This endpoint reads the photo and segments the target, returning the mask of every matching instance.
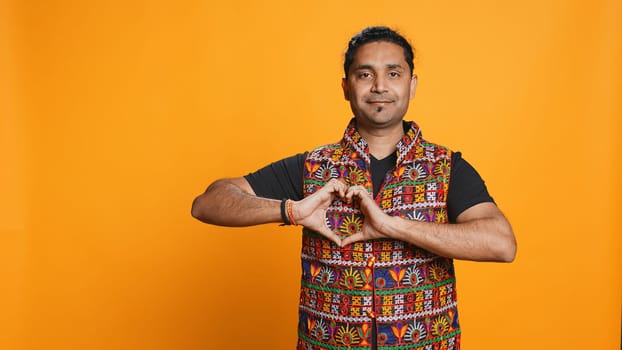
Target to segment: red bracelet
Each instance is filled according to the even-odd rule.
[[[297,225],[297,224],[294,219],[293,212],[293,201],[288,199],[286,202],[286,206],[287,216],[291,225]]]

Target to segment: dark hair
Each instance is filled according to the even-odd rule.
[[[365,44],[373,42],[388,42],[396,44],[403,48],[405,59],[409,66],[412,75],[414,68],[413,58],[414,60],[414,55],[413,50],[409,42],[400,34],[386,26],[374,26],[372,27],[367,27],[350,39],[344,60],[344,71],[346,78],[348,75],[348,70],[354,59],[354,55],[359,47]]]

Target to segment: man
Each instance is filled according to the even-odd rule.
[[[453,259],[511,262],[515,257],[516,245],[511,227],[492,200],[477,172],[458,153],[424,140],[418,125],[403,119],[416,88],[412,47],[402,36],[387,27],[369,27],[352,38],[345,55],[342,89],[354,115],[340,142],[319,147],[313,151],[281,160],[244,177],[218,180],[193,202],[192,215],[203,222],[226,226],[243,226],[277,222],[302,225],[302,273],[298,333],[298,349],[376,348],[391,349],[458,349],[460,342]]]

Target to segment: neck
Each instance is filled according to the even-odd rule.
[[[369,152],[377,159],[383,159],[392,153],[395,152],[397,143],[400,141],[404,134],[402,123],[400,123],[393,127],[384,129],[374,129],[360,128],[358,129],[359,133],[367,143],[369,148]]]

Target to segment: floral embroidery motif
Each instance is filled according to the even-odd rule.
[[[408,328],[405,335],[405,340],[411,342],[417,342],[417,341],[425,339],[427,333],[426,328],[423,323],[422,323],[415,320],[410,324],[409,323]]]
[[[339,227],[339,231],[345,236],[348,236],[360,232],[362,228],[362,220],[359,216],[351,215],[352,216],[345,217]]]
[[[344,326],[340,326],[337,331],[335,338],[339,344],[348,346],[355,345],[360,342],[360,338],[359,334],[356,329],[352,328],[348,325]]]
[[[360,272],[358,270],[354,270],[351,266],[350,268],[345,270],[341,278],[340,285],[341,285],[349,289],[357,289],[362,287],[364,283],[363,279]],[[356,297],[359,301],[358,306],[360,304],[361,297]],[[356,305],[354,301],[354,296],[353,299],[353,304]]]
[[[322,181],[327,181],[338,176],[338,173],[334,167],[329,164],[325,164],[321,166],[320,166],[318,170],[316,171],[315,176],[320,179],[324,180]]]
[[[450,328],[448,319],[447,318],[442,316],[439,316],[433,320],[431,326],[431,333],[436,336],[441,336],[446,334]]]

